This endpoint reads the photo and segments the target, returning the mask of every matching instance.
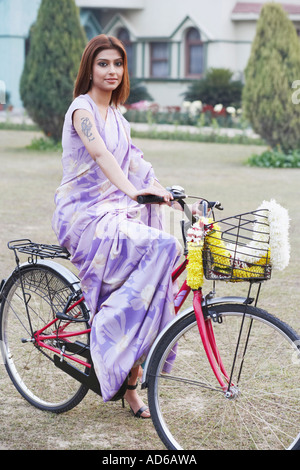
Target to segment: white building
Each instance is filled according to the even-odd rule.
[[[269,0],[253,2],[230,0],[145,0],[75,0],[80,10],[80,17],[89,39],[97,34],[104,33],[116,36],[123,40],[128,52],[131,76],[141,79],[156,102],[162,105],[180,105],[183,99],[182,95],[192,80],[199,79],[209,67],[223,67],[232,70],[237,78],[241,78],[249,57],[252,42],[255,35],[256,25],[262,5]],[[36,18],[40,0],[0,0],[0,82],[5,83],[11,95],[11,102],[16,106],[21,105],[18,89],[19,79],[23,69],[25,57],[25,46],[29,28]],[[296,29],[300,31],[300,0],[282,0],[275,2],[282,4],[290,19],[294,22]]]
[[[99,20],[103,26],[103,32],[126,39],[132,60],[132,75],[142,79],[154,99],[162,105],[179,105],[182,101],[182,94],[187,88],[191,80],[199,79],[208,67],[228,68],[235,73],[235,78],[242,78],[249,56],[256,29],[256,25],[262,5],[268,1],[252,2],[229,0],[135,0],[129,1],[77,0],[78,6],[89,5],[90,11],[99,12]],[[300,28],[300,0],[280,1],[296,28]],[[101,9],[106,5],[107,11]]]

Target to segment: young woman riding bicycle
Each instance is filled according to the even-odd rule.
[[[120,388],[130,373],[128,389],[125,396],[135,416],[146,418],[151,416],[135,390],[140,363],[144,361],[155,338],[174,315],[171,273],[181,253],[181,247],[175,238],[164,232],[160,205],[141,206],[137,202],[138,196],[149,194],[161,197],[167,205],[173,197],[159,183],[150,163],[145,161],[141,152],[131,142],[129,125],[118,109],[119,104],[126,101],[129,93],[129,83],[126,52],[121,42],[115,38],[101,35],[91,39],[84,51],[74,90],[74,100],[66,114],[62,137],[63,151],[63,179],[55,195],[56,208],[53,220],[53,227],[61,246],[66,247],[71,254],[71,260],[78,270],[82,289],[91,314],[91,354],[96,373],[100,382],[104,401],[111,399]]]

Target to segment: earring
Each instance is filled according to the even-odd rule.
[[[92,79],[92,74],[90,74],[90,82]]]

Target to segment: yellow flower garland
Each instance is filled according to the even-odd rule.
[[[203,279],[204,273],[203,269],[202,252],[203,246],[196,245],[192,243],[188,243],[188,254],[187,259],[188,257],[187,274],[187,284],[193,289],[197,289],[203,285]]]
[[[228,250],[222,238],[222,234],[218,225],[210,219],[205,221],[207,233],[200,241],[197,235],[198,241],[190,237],[191,241],[187,241],[188,249],[187,284],[193,289],[199,289],[203,284],[204,273],[202,253],[204,248],[210,250],[212,257],[213,263],[212,267],[217,279],[218,273],[221,277],[227,274],[229,280],[237,282],[249,278],[257,278],[264,277],[266,265],[270,262],[270,250],[255,263],[246,263],[239,260],[233,261],[230,250]],[[196,230],[199,230],[199,221],[196,225]]]

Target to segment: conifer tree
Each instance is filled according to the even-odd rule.
[[[246,117],[250,122],[253,128],[272,148],[279,146],[286,152],[293,149],[300,148],[300,105],[293,102],[292,96],[295,91],[292,87],[294,82],[300,79],[300,43],[294,26],[287,16],[280,4],[266,3],[262,8],[249,60],[245,72],[245,85],[243,91],[243,107]]]
[[[46,135],[50,136],[56,141],[60,140],[65,113],[72,99],[73,89],[82,53],[87,41],[85,33],[80,24],[79,13],[74,0],[42,0],[39,10],[37,20],[31,29],[29,50],[20,83],[20,90],[22,101],[29,115],[33,120],[43,130]]]

